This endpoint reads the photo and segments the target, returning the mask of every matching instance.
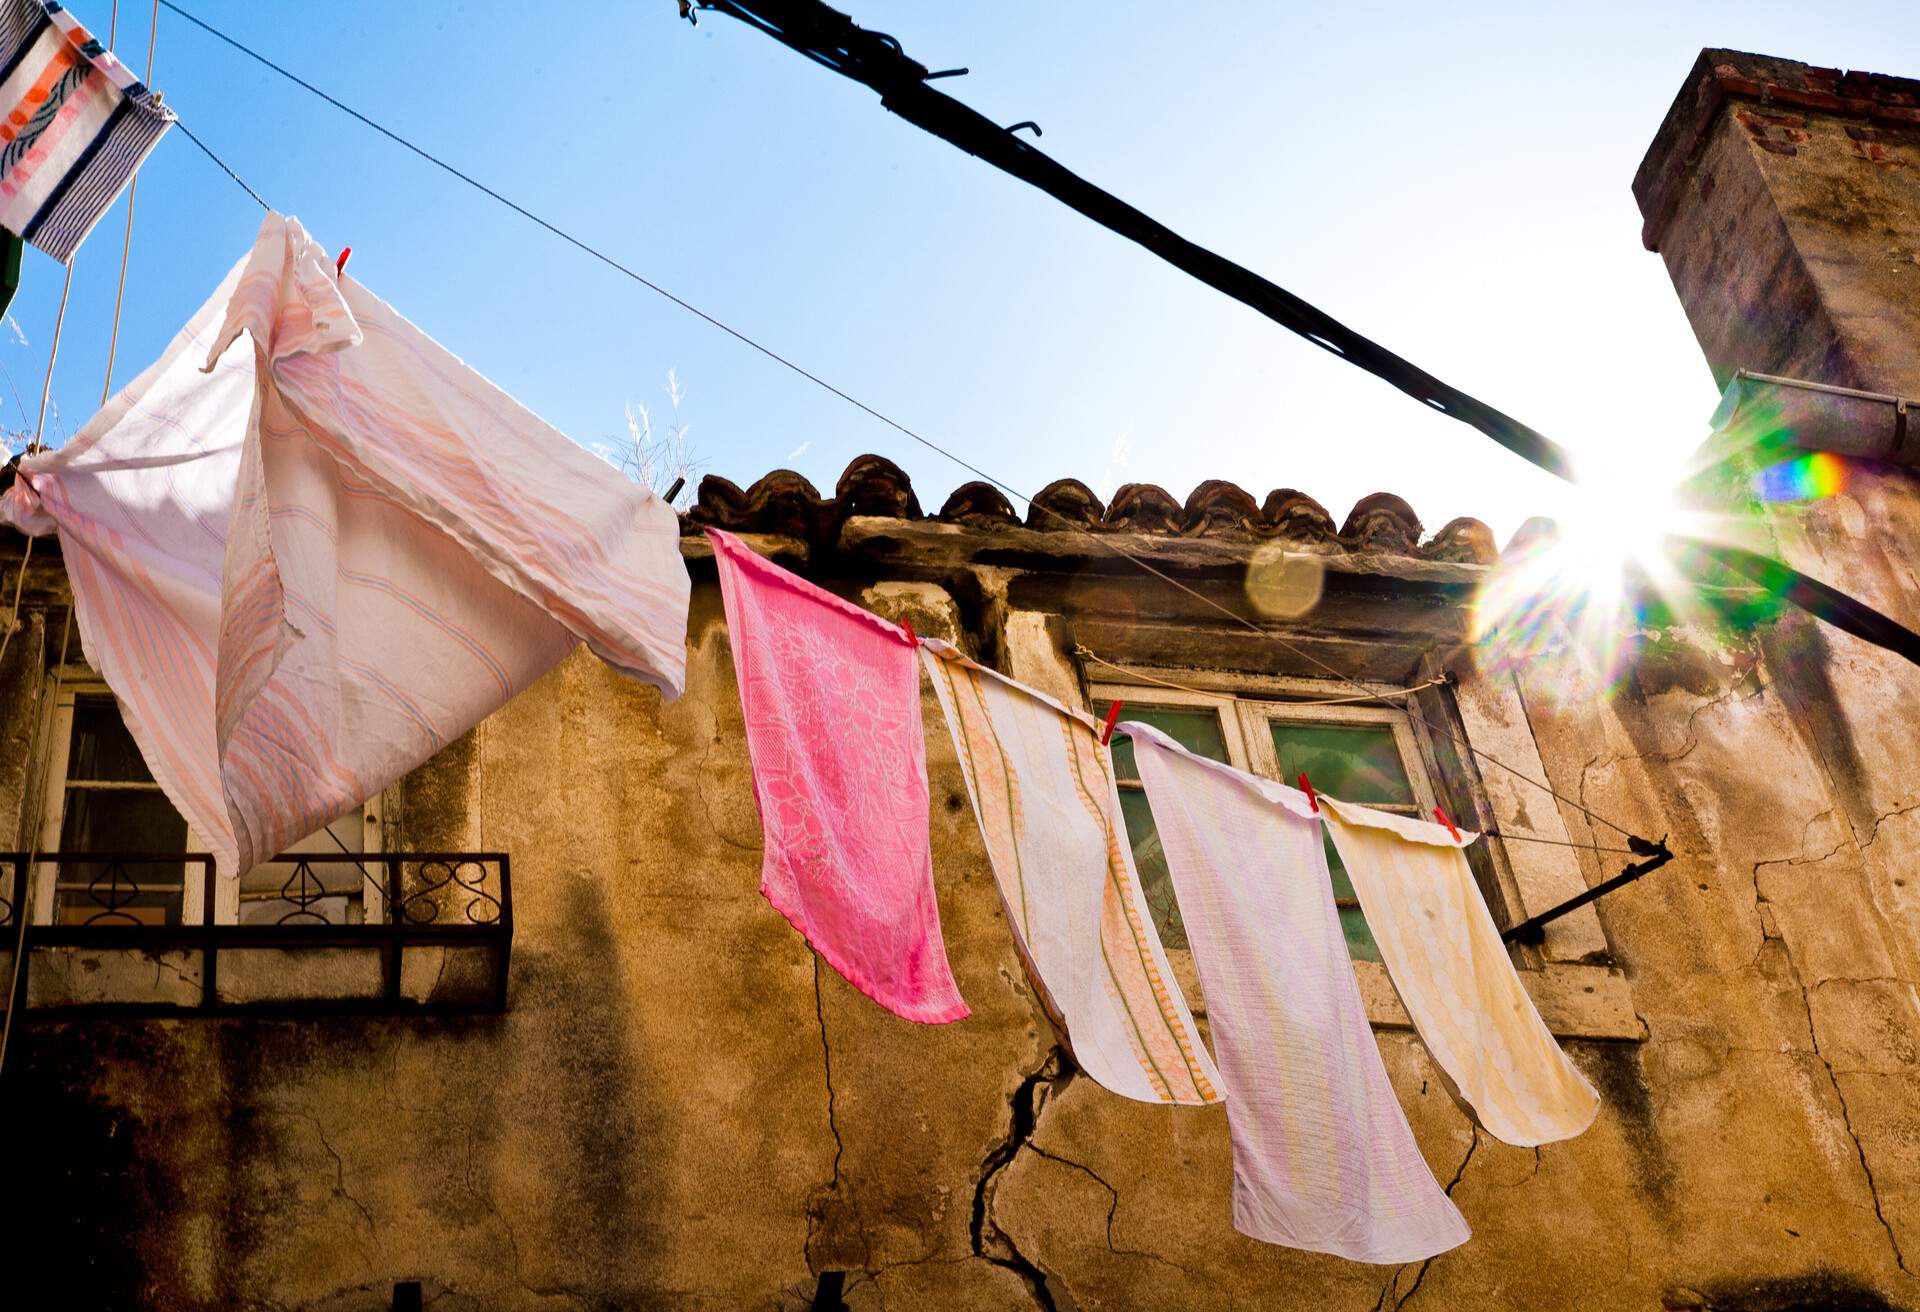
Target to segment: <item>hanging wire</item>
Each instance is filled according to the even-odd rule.
[[[197,136],[191,130],[184,121],[176,115],[174,125],[235,183],[264,210],[272,211],[272,207]]]
[[[41,820],[46,808],[46,793],[51,784],[51,763],[54,746],[53,736],[47,733],[43,738],[38,774],[40,794],[31,813],[29,845],[25,863],[15,871],[13,910],[16,934],[7,995],[5,1021],[0,1023],[0,1071],[4,1071],[13,1025],[24,1000],[19,994],[27,953],[27,930],[30,922],[33,873],[38,862],[41,838]],[[71,605],[63,622],[60,665],[66,666],[74,618]]]
[[[1375,697],[1374,692],[1310,652],[1265,629],[1102,536],[1087,532],[1083,526],[1022,492],[696,306],[388,128],[168,0],[156,2],[250,58],[610,268],[659,295],[769,359],[1017,499],[1054,517],[1067,527],[1266,640],[1272,641],[1337,679]],[[1448,727],[1436,724],[1409,704],[1408,715],[1476,757],[1537,788],[1594,821],[1630,838],[1631,831],[1479,748]],[[271,208],[190,131],[188,136],[263,207]]]
[[[44,449],[44,426],[50,399],[51,383],[64,324],[64,318],[72,285],[73,269],[70,261],[66,267],[65,279],[52,339],[35,432],[23,456],[32,455]],[[0,633],[0,666],[4,663],[5,655],[19,622],[19,613],[25,581],[31,560],[34,539],[28,535],[18,571],[4,631]],[[24,478],[23,474],[16,468],[15,478]]]
[[[1367,695],[1309,700],[1284,699],[1275,703],[1291,708],[1358,704],[1407,697],[1430,688],[1451,683],[1450,677],[1442,675],[1405,689],[1383,689]],[[1165,679],[1144,671],[1105,659],[1082,644],[1075,644],[1074,653],[1081,658],[1123,673],[1133,679],[1209,699],[1222,696],[1218,691],[1208,691]],[[1600,852],[1643,855],[1630,848],[1599,845],[1527,834],[1517,834],[1489,829],[1481,831],[1487,836],[1510,841],[1532,842]]]
[[[1379,690],[1361,695],[1307,700],[1285,699],[1284,705],[1301,707],[1359,704],[1409,696],[1421,691],[1451,682],[1444,674],[1408,688]],[[1204,697],[1220,695],[1161,678],[1102,657],[1083,645],[1076,644],[1073,652],[1080,657],[1123,673],[1144,682]]]
[[[126,221],[123,246],[101,401],[103,407],[110,396],[130,251],[135,199],[139,177],[137,170],[128,183]],[[157,32],[158,0],[155,0],[151,19],[149,43],[144,83],[151,88]],[[108,47],[112,48],[117,27],[117,0],[115,0],[110,19]]]

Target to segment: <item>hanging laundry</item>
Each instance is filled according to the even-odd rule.
[[[155,779],[212,849],[222,874],[234,876],[358,806],[506,702],[584,640],[613,667],[677,695],[684,681],[687,580],[673,511],[515,403],[351,279],[336,279],[332,263],[294,220],[268,214],[254,247],[160,357],[62,448],[24,458],[0,519],[37,534],[58,528],[86,656],[112,687]],[[228,350],[245,333],[252,349]]]
[[[1144,1101],[1198,1104],[1220,1101],[1220,1081],[1177,984],[1145,902],[1126,839],[1111,765],[1093,720],[967,659],[948,643],[925,638],[919,647],[948,723],[1017,947],[1080,1068],[1110,1091]]]
[[[63,263],[67,262],[176,118],[150,91],[66,10],[53,0],[0,0],[0,161],[0,224]]]
[[[1130,721],[1120,727],[1130,735],[1201,977],[1225,1092],[1234,1161],[1234,1228],[1258,1239],[1374,1263],[1421,1260],[1465,1242],[1471,1232],[1420,1156],[1375,1044],[1341,930],[1318,821],[1302,793],[1189,753],[1156,729]]]
[[[947,962],[933,880],[917,660],[904,630],[764,560],[733,535],[709,528],[718,571],[764,837],[761,891],[835,970],[876,1002],[906,1019],[927,1023],[955,1021],[969,1014]]]
[[[1552,1038],[1521,983],[1461,848],[1479,836],[1463,833],[1458,841],[1441,826],[1322,796],[1327,822],[1387,971],[1420,1036],[1457,1097],[1486,1131],[1501,1141],[1526,1148],[1579,1135],[1592,1123],[1599,1106],[1598,1094]]]

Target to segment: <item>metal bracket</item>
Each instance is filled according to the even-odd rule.
[[[1502,941],[1536,945],[1543,941],[1545,925],[1622,887],[1663,866],[1674,858],[1667,846],[1665,837],[1656,844],[1632,835],[1627,840],[1629,849],[1650,859],[1626,867],[1617,875],[1502,932]]]

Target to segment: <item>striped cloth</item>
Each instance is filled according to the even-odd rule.
[[[615,668],[677,694],[683,682],[688,588],[673,511],[514,402],[334,267],[294,220],[268,214],[254,248],[160,357],[63,448],[25,459],[0,518],[34,533],[58,527],[86,655],[114,690],[152,773],[231,877],[344,814],[430,757],[560,660],[582,639]]]
[[[1339,921],[1319,826],[1302,793],[1192,754],[1149,726],[1126,723],[1195,954],[1226,1094],[1234,1170],[1234,1227],[1257,1239],[1374,1263],[1409,1263],[1464,1243],[1470,1230],[1422,1159],[1387,1077],[1370,1028]]]
[[[1461,848],[1478,836],[1466,833],[1458,842],[1441,826],[1322,797],[1322,809],[1392,982],[1424,1042],[1456,1096],[1487,1132],[1506,1143],[1527,1147],[1577,1136],[1591,1124],[1599,1108],[1598,1095],[1553,1039],[1521,983]]]
[[[1081,1069],[1110,1091],[1142,1101],[1199,1104],[1221,1100],[1219,1076],[1202,1044],[1147,909],[1127,843],[1111,764],[1093,720],[967,659],[948,643],[926,638],[920,648],[946,717],[1015,941],[1050,1014]]]
[[[955,1021],[970,1014],[948,966],[933,879],[918,667],[904,630],[764,560],[732,534],[710,528],[764,837],[761,891],[834,969],[880,1005],[907,1019],[929,1024]]]
[[[0,197],[0,224],[60,261],[66,263],[175,119],[152,93],[55,0],[0,0]]]

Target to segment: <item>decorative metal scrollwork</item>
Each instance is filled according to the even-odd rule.
[[[0,925],[11,924],[14,912],[14,904],[9,894],[15,889],[20,867],[16,863],[7,862],[3,867],[7,872],[7,878],[4,885],[0,885]]]
[[[300,860],[280,889],[281,899],[293,905],[295,909],[280,917],[276,923],[283,925],[304,919],[323,924],[331,923],[323,914],[312,909],[313,904],[332,895],[322,881],[313,873],[308,862]]]
[[[475,860],[455,861],[422,861],[418,868],[420,885],[402,898],[400,904],[401,919],[410,924],[426,924],[438,922],[444,905],[450,910],[461,889],[468,895],[462,912],[469,923],[482,925],[498,923],[501,915],[501,901],[486,886],[490,874],[485,864]]]
[[[128,872],[124,862],[110,860],[88,885],[87,893],[90,900],[103,909],[86,918],[85,925],[121,922],[132,925],[141,925],[143,921],[122,909],[138,900],[144,890]]]

